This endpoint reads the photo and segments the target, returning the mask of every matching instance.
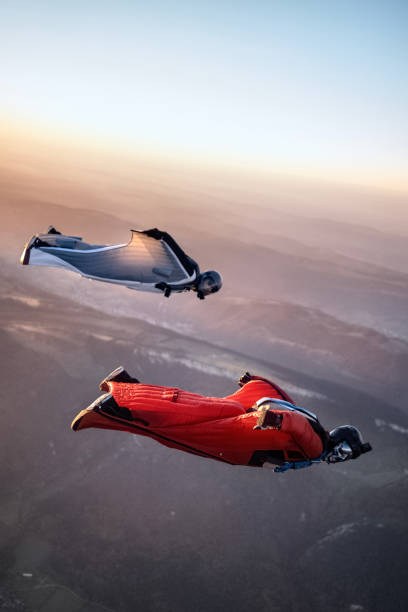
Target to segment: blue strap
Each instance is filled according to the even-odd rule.
[[[318,458],[305,460],[306,461],[290,462],[285,462],[284,465],[275,467],[274,472],[281,473],[285,472],[289,469],[296,469],[294,470],[305,468],[310,466],[315,463],[319,463],[325,456],[327,452],[323,452]]]

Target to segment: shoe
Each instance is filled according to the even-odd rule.
[[[108,382],[129,383],[141,383],[138,379],[130,376],[126,370],[121,366],[120,366],[114,370],[107,376],[103,379],[99,385],[99,388],[104,391],[109,391]]]

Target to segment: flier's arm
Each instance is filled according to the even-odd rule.
[[[247,411],[255,404],[255,402],[263,397],[268,397],[280,399],[294,403],[291,397],[276,384],[264,378],[252,375],[247,372],[240,378],[239,384],[241,388],[227,398],[229,399],[233,399],[240,402]]]

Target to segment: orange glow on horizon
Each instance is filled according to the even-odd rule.
[[[193,171],[218,172],[226,175],[233,174],[236,181],[239,172],[239,179],[256,179],[263,183],[279,179],[309,181],[315,183],[349,185],[358,188],[408,193],[408,173],[404,164],[396,165],[392,168],[355,166],[351,163],[346,167],[335,167],[328,162],[324,165],[303,160],[289,164],[277,160],[247,159],[218,156],[216,150],[212,155],[192,151],[184,152],[162,147],[145,146],[138,147],[122,139],[108,137],[102,133],[85,135],[81,130],[75,131],[59,126],[54,126],[15,117],[0,117],[0,136],[2,144],[2,164],[7,164],[11,156],[23,156],[34,153],[38,159],[47,158],[52,162],[61,161],[74,155],[86,158],[90,155],[105,159],[115,159],[117,165],[137,162],[143,166],[176,168],[191,167]]]

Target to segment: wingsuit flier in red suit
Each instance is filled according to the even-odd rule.
[[[265,379],[246,373],[240,380],[240,389],[225,398],[206,397],[179,389],[143,384],[130,376],[123,368],[119,367],[103,380],[100,387],[105,393],[77,415],[72,424],[73,431],[88,428],[98,428],[119,430],[150,437],[166,446],[229,464],[261,467],[268,464],[276,465],[276,471],[306,466],[323,459],[334,462],[356,457],[372,448],[368,444],[363,444],[360,433],[352,426],[342,426],[329,433],[321,425],[315,416],[306,410],[296,406],[291,397],[276,384]]]

